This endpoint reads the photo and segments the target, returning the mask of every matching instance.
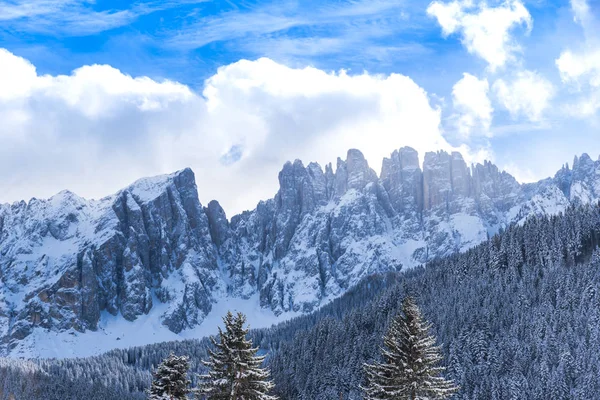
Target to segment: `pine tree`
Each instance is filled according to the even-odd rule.
[[[148,393],[150,400],[176,400],[187,399],[187,394],[190,393],[189,385],[191,383],[187,376],[190,365],[188,356],[175,356],[172,352],[158,367],[153,376],[153,381],[150,389]]]
[[[276,400],[276,397],[268,394],[273,387],[268,370],[261,367],[265,357],[256,355],[259,348],[254,348],[251,341],[246,338],[249,329],[244,327],[246,320],[245,314],[239,313],[235,316],[228,312],[224,319],[225,329],[224,333],[219,327],[219,342],[214,338],[210,338],[216,350],[214,351],[209,350],[209,361],[203,362],[209,369],[208,374],[200,376],[201,383],[197,393],[198,399],[223,400]]]
[[[367,384],[363,389],[367,400],[423,400],[444,399],[450,397],[457,389],[453,382],[442,377],[443,367],[438,366],[442,359],[439,347],[435,346],[435,337],[429,334],[430,325],[424,320],[418,307],[411,297],[406,297],[403,302],[402,307],[403,314],[398,315],[393,321],[384,338],[383,363],[365,364],[365,369]]]

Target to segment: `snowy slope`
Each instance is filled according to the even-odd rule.
[[[31,334],[17,344],[10,354],[12,357],[27,358],[56,358],[85,357],[101,354],[111,349],[120,348],[128,348],[161,342],[204,337],[217,334],[217,326],[222,325],[222,317],[228,310],[234,312],[240,311],[247,315],[253,329],[267,327],[300,314],[298,313],[288,313],[277,316],[270,310],[259,306],[258,296],[255,295],[248,299],[232,298],[225,297],[217,301],[201,324],[176,334],[161,323],[161,316],[166,310],[166,304],[158,304],[147,315],[143,315],[134,321],[128,321],[118,316],[114,316],[107,312],[102,313],[97,330],[93,331],[80,332],[74,329],[59,331],[40,328],[34,328]]]
[[[524,186],[489,162],[468,167],[459,153],[426,153],[422,167],[415,150],[403,147],[384,160],[378,177],[358,150],[349,150],[346,160],[338,159],[336,168],[312,163],[305,167],[299,160],[285,164],[279,175],[280,189],[274,198],[261,203],[253,210],[228,219],[216,200],[202,208],[191,169],[168,175],[142,179],[113,195],[100,200],[85,200],[66,190],[49,199],[0,205],[0,335],[3,353],[18,356],[62,356],[95,354],[111,348],[205,335],[214,331],[219,318],[227,307],[237,307],[250,314],[254,326],[262,326],[317,308],[341,294],[364,277],[374,273],[409,268],[432,259],[468,249],[512,222],[521,222],[530,214],[556,214],[575,202],[591,202],[600,199],[600,161],[592,161],[586,154],[575,158],[572,169],[565,165],[554,177]]]

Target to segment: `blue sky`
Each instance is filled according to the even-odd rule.
[[[282,163],[291,157],[330,163],[352,146],[363,150],[375,171],[379,171],[382,157],[400,146],[411,145],[421,151],[459,148],[470,162],[489,158],[524,182],[546,177],[578,153],[600,154],[600,3],[596,0],[508,2],[348,0],[326,1],[162,1],[0,0],[0,47],[6,50],[0,61],[0,84],[9,88],[0,102],[0,113],[9,123],[0,129],[0,136],[6,145],[0,180],[11,186],[0,201],[47,196],[67,187],[88,198],[110,193],[136,177],[161,173],[189,165],[196,171],[202,202],[217,198],[234,211],[252,207],[258,199],[270,197],[276,189],[276,174]],[[242,200],[229,200],[241,190],[246,194]]]
[[[81,65],[98,63],[111,65],[129,74],[174,79],[197,88],[220,66],[232,63],[243,58],[253,59],[264,56],[291,66],[313,65],[325,69],[345,69],[360,72],[364,69],[374,73],[415,72],[427,68],[430,60],[437,59],[436,54],[454,54],[462,48],[458,42],[441,40],[436,22],[426,16],[426,4],[404,6],[399,2],[377,1],[360,3],[342,2],[232,2],[228,1],[176,2],[166,5],[154,5],[150,3],[130,3],[123,8],[125,2],[109,1],[83,3],[59,1],[48,7],[48,12],[7,21],[2,36],[4,47],[30,60],[43,73],[68,73]],[[127,12],[127,17],[115,16]],[[72,22],[64,24],[66,18]]]
[[[478,72],[486,63],[469,56],[457,37],[446,39],[440,35],[440,28],[435,19],[427,15],[428,1],[411,2],[378,0],[357,2],[347,1],[282,1],[270,2],[198,1],[144,2],[106,1],[33,0],[1,2],[0,7],[11,9],[22,18],[4,19],[2,33],[3,47],[31,61],[41,73],[65,74],[85,64],[109,64],[128,74],[173,79],[197,88],[202,86],[204,79],[216,72],[217,68],[245,58],[267,57],[290,66],[312,65],[322,69],[338,70],[343,69],[358,73],[366,70],[372,73],[402,73],[410,76],[428,90],[443,90],[449,78],[456,80],[463,71]],[[530,35],[522,37],[524,43],[532,44],[550,37],[566,45],[569,37],[555,36],[556,24],[572,20],[569,3],[525,2],[537,25]],[[556,54],[541,53],[531,60],[535,63],[540,56],[551,62]]]

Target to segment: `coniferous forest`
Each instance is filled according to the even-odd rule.
[[[446,369],[443,375],[460,387],[452,399],[597,399],[600,390],[600,205],[571,206],[558,216],[532,216],[521,225],[514,225],[471,250],[403,272],[369,277],[341,297],[312,314],[296,318],[268,329],[249,331],[249,336],[270,371],[274,387],[271,393],[281,399],[363,399],[366,381],[364,364],[382,363],[381,350],[384,336],[402,309],[402,301],[408,296],[413,297],[423,316],[431,325],[430,331],[437,339]],[[0,398],[5,399],[144,399],[152,379],[152,373],[169,354],[189,357],[191,386],[198,385],[198,375],[208,372],[202,361],[209,359],[208,350],[215,348],[208,339],[158,344],[109,352],[101,356],[82,359],[48,360],[0,360]]]

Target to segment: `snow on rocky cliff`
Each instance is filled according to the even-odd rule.
[[[98,200],[85,200],[66,190],[49,199],[0,205],[0,336],[3,354],[24,355],[60,355],[42,350],[44,335],[66,343],[74,337],[95,337],[102,332],[112,340],[121,339],[114,327],[151,330],[140,343],[204,334],[214,329],[201,323],[215,324],[214,313],[227,304],[262,310],[258,315],[266,322],[313,310],[340,294],[369,274],[406,268],[474,246],[512,222],[522,222],[529,214],[556,214],[572,203],[600,200],[600,161],[593,161],[585,154],[575,158],[572,170],[566,164],[554,177],[532,184],[520,185],[513,177],[488,162],[468,167],[460,153],[427,152],[422,167],[416,150],[402,147],[385,159],[379,177],[358,150],[350,150],[345,160],[338,159],[336,168],[311,163],[306,166],[299,160],[286,163],[279,175],[280,189],[273,199],[259,203],[255,209],[229,218],[216,200],[204,207],[200,204],[192,170],[186,169],[170,175],[142,179],[114,195]],[[94,348],[98,352],[112,347],[106,340]]]

